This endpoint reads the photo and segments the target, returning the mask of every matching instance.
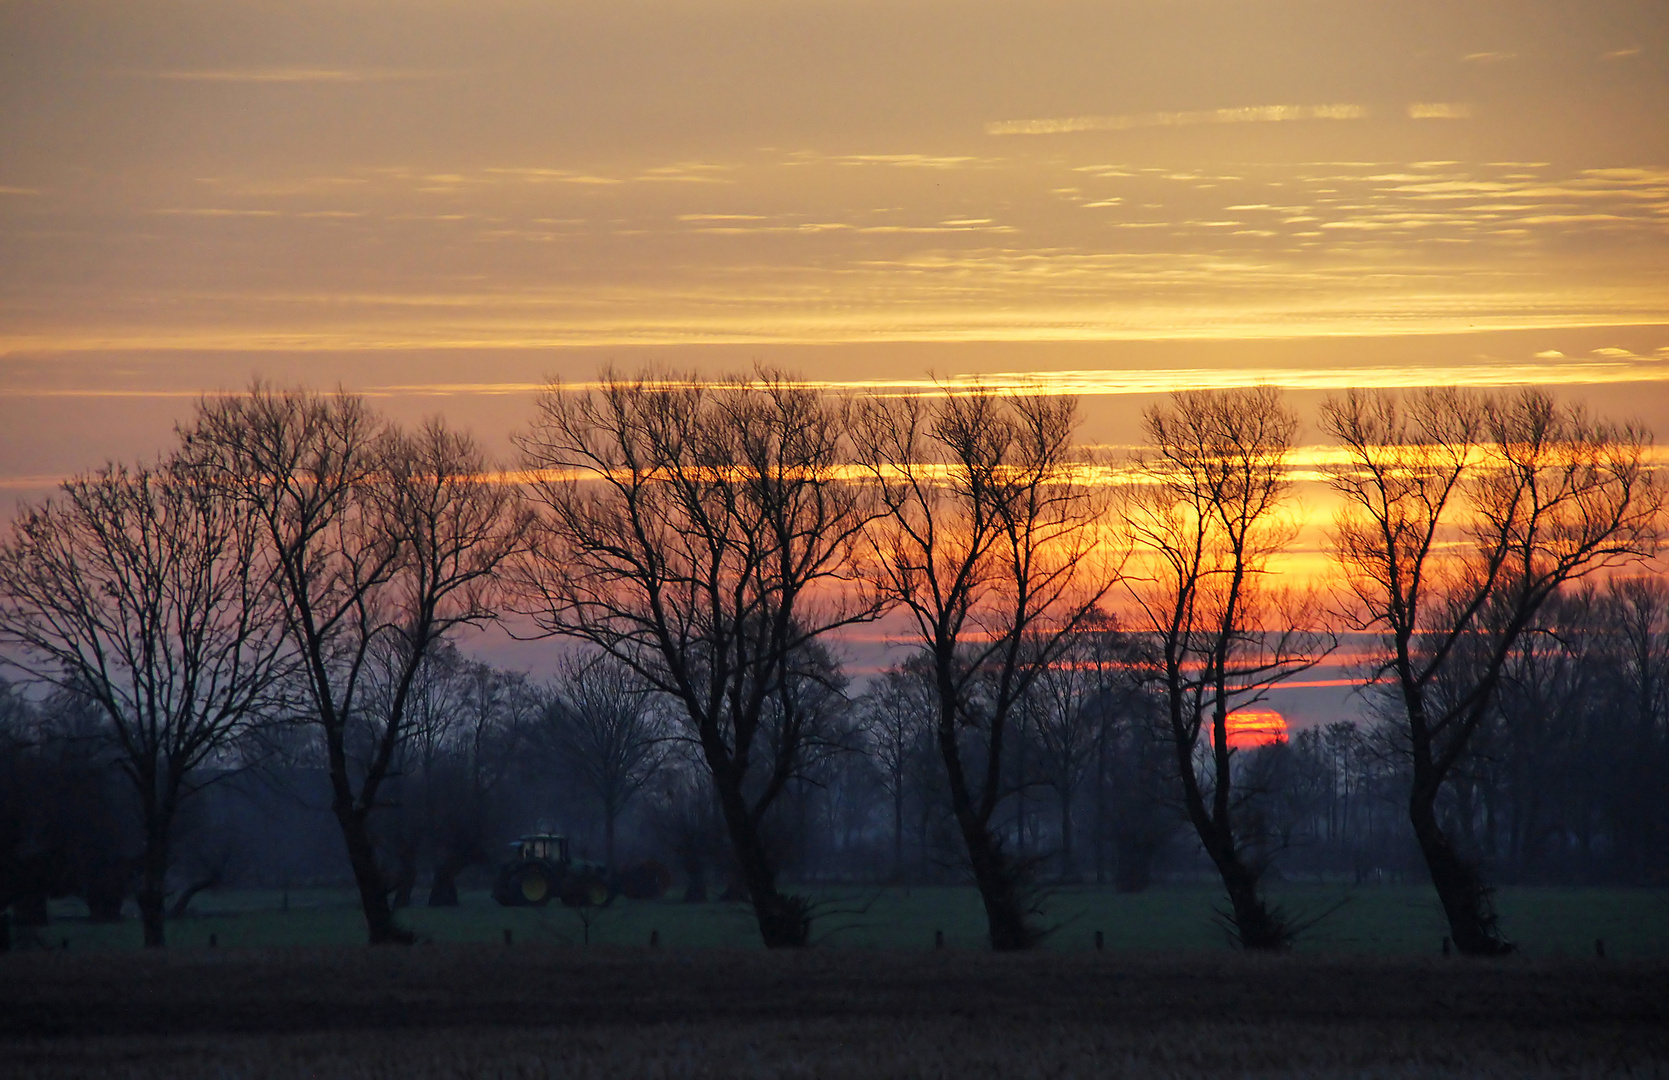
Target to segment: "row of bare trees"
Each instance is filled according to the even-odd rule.
[[[407,733],[410,693],[425,658],[455,627],[492,617],[496,571],[519,546],[515,493],[490,479],[473,443],[436,422],[410,433],[382,421],[353,396],[277,392],[259,385],[250,394],[206,399],[169,458],[135,470],[116,466],[65,483],[59,498],[21,513],[0,553],[0,636],[29,675],[94,702],[117,737],[121,767],[134,785],[144,839],[138,900],[148,945],[161,945],[170,838],[178,811],[216,755],[227,754],[255,717],[275,715],[310,727],[328,764],[332,801],[374,942],[410,940],[391,915],[388,884],[375,852],[369,821]]]
[[[551,387],[518,442],[521,476],[494,475],[470,440],[433,421],[410,433],[379,419],[354,397],[268,389],[204,400],[166,462],[74,479],[57,499],[22,513],[0,552],[0,640],[30,675],[96,703],[114,732],[145,823],[141,903],[148,943],[161,944],[171,822],[207,764],[232,755],[259,716],[307,733],[330,778],[331,801],[374,942],[403,941],[372,816],[424,758],[429,671],[457,629],[511,612],[540,633],[583,643],[537,736],[583,767],[573,774],[613,823],[668,753],[690,752],[715,800],[734,863],[767,946],[805,945],[814,908],[782,888],[774,819],[864,734],[891,795],[900,859],[909,718],[924,722],[944,800],[998,949],[1028,948],[1038,937],[1028,855],[1011,847],[1006,809],[1030,781],[1008,764],[1027,751],[1053,763],[1037,775],[1064,777],[1114,739],[1092,711],[1149,709],[1181,807],[1225,885],[1235,934],[1246,948],[1282,948],[1296,928],[1263,894],[1264,842],[1227,719],[1324,660],[1347,630],[1372,643],[1361,678],[1395,704],[1409,775],[1407,815],[1462,951],[1503,951],[1481,870],[1439,813],[1548,609],[1575,581],[1656,553],[1663,504],[1642,431],[1599,423],[1535,390],[1493,398],[1452,391],[1347,394],[1324,405],[1320,424],[1335,443],[1321,467],[1339,502],[1330,545],[1344,584],[1338,595],[1289,585],[1281,566],[1300,529],[1291,478],[1299,420],[1274,389],[1179,393],[1146,412],[1144,450],[1127,461],[1098,460],[1077,445],[1074,399],[1032,393],[840,398],[767,371],[749,379],[605,375],[594,389]],[[873,687],[864,732],[849,723],[845,680],[831,646],[846,629],[881,619],[913,658]],[[1053,784],[1069,851],[1076,780]],[[1154,753],[1127,781],[1152,796]],[[448,864],[480,856],[459,837]],[[435,779],[429,799],[465,800]]]

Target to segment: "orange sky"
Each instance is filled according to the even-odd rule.
[[[531,411],[529,385],[652,360],[715,371],[773,362],[832,385],[896,385],[936,375],[1036,378],[1085,396],[1086,440],[1129,445],[1141,407],[1172,386],[1279,382],[1307,414],[1326,391],[1349,385],[1544,383],[1669,433],[1669,10],[1660,0],[1265,0],[623,0],[0,0],[0,504],[41,494],[62,474],[156,451],[199,391],[243,386],[251,375],[367,390],[398,417],[442,410],[500,454]]]

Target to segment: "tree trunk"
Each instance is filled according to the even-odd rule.
[[[143,930],[143,943],[145,948],[162,948],[165,944],[166,873],[165,858],[159,858],[148,849],[142,858],[141,878],[134,894]]]
[[[1015,795],[1016,803],[1015,826],[1016,852],[1020,859],[1024,859],[1027,853],[1026,821],[1027,797],[1024,728],[1022,723],[1019,727],[1019,736],[1015,741],[1016,772],[1015,777]]]
[[[1416,784],[1410,802],[1410,821],[1449,924],[1453,943],[1463,956],[1502,956],[1514,950],[1514,945],[1500,936],[1492,900],[1492,890],[1484,883],[1475,866],[1460,855],[1438,822],[1435,810],[1436,784]]]
[[[977,810],[961,759],[956,718],[951,708],[942,704],[937,733],[940,755],[945,767],[951,806],[964,839],[971,870],[987,914],[990,943],[994,951],[1018,951],[1036,946],[1039,936],[1026,920],[1028,906],[1022,893],[1021,873],[1003,852],[1001,838],[993,832],[990,824],[997,801],[987,793]],[[987,760],[987,783],[993,783],[1002,763],[996,747],[986,752],[995,756]],[[940,686],[941,703],[955,701],[951,687]]]
[[[1235,852],[1230,851],[1226,858],[1215,859],[1230,902],[1234,933],[1243,948],[1253,951],[1280,951],[1290,946],[1292,934],[1279,914],[1259,895],[1258,876]]]
[[[366,919],[369,944],[412,944],[416,937],[412,932],[398,925],[389,902],[389,891],[383,875],[376,862],[374,845],[364,817],[350,808],[337,807],[336,811]]]
[[[1061,827],[1061,878],[1068,881],[1075,879],[1076,871],[1073,843],[1072,800],[1069,791],[1063,789],[1060,794]]]
[[[144,829],[144,846],[137,861],[138,877],[135,890],[135,898],[141,921],[144,948],[162,948],[165,944],[165,923],[171,831],[179,782],[171,766],[157,771],[147,770],[137,775]]]
[[[1175,742],[1186,808],[1202,844],[1218,870],[1231,906],[1230,917],[1235,938],[1243,949],[1257,951],[1277,951],[1290,947],[1292,935],[1284,920],[1259,894],[1259,873],[1243,859],[1235,841],[1230,794],[1231,773],[1227,756],[1226,711],[1220,698],[1213,721],[1213,743],[1215,787],[1212,794],[1212,808],[1208,809],[1200,786],[1194,777],[1190,744],[1179,735]],[[1173,730],[1182,731],[1182,723],[1173,718]]]
[[[418,875],[417,858],[416,852],[408,847],[400,851],[395,870],[395,877],[390,889],[392,910],[399,911],[410,906]]]
[[[763,942],[767,948],[797,948],[809,945],[811,920],[810,904],[802,898],[777,891],[775,868],[754,820],[737,785],[725,782],[720,784],[720,800],[737,863],[755,913]]]
[[[121,858],[95,867],[87,882],[86,895],[90,921],[97,923],[120,923],[123,918],[123,906],[131,884],[133,864],[131,859]]]
[[[764,944],[769,948],[799,948],[809,944],[811,922],[809,904],[802,898],[781,893],[775,888],[775,874],[759,840],[756,836],[746,841],[738,841],[737,853]]]
[[[456,879],[463,866],[455,858],[446,858],[436,864],[433,872],[432,883],[427,903],[429,907],[456,907],[460,905]]]
[[[892,880],[896,883],[902,881],[904,876],[903,861],[904,803],[902,783],[901,779],[895,786],[893,801],[894,816],[893,827],[893,861]]]
[[[1106,761],[1106,741],[1105,730],[1107,721],[1104,715],[1097,735],[1096,778],[1094,801],[1093,856],[1095,879],[1097,886],[1105,884],[1107,834]]]
[[[1147,831],[1135,828],[1122,828],[1116,835],[1117,850],[1114,872],[1114,887],[1116,892],[1128,894],[1144,891],[1151,884],[1153,868],[1157,847]]]
[[[990,944],[994,951],[1017,951],[1035,947],[1039,935],[1028,925],[1025,899],[1022,894],[1020,875],[1001,851],[1001,841],[969,810],[959,807],[957,813],[969,854],[971,868],[987,914]]]

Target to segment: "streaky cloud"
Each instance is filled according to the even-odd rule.
[[[199,69],[124,72],[131,77],[176,82],[241,83],[248,84],[344,84],[422,80],[448,77],[452,72],[432,70],[363,68],[263,67],[259,68]]]
[[[1412,119],[1463,119],[1470,118],[1472,114],[1471,106],[1461,103],[1412,103],[1407,106],[1407,115]]]
[[[989,122],[984,126],[988,135],[1025,135],[1124,130],[1140,128],[1216,124],[1257,123],[1303,120],[1352,120],[1365,118],[1370,114],[1365,106],[1352,104],[1324,104],[1320,105],[1263,105],[1208,110],[1117,115],[1098,115]]]

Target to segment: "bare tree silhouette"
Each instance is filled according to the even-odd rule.
[[[869,531],[877,589],[904,612],[931,672],[934,735],[948,780],[951,805],[986,909],[991,946],[999,950],[1025,949],[1037,943],[1023,865],[1007,852],[993,818],[1010,789],[1002,777],[1004,745],[1021,702],[1114,585],[1117,571],[1102,528],[1107,500],[1086,482],[1074,439],[1076,399],[1041,395],[1002,396],[980,389],[936,398],[871,399],[858,414],[855,433],[861,460],[880,496],[884,512]]]
[[[411,434],[380,421],[357,396],[276,390],[257,383],[247,395],[206,398],[183,438],[198,473],[224,498],[254,517],[282,610],[282,623],[298,661],[301,697],[324,745],[332,790],[332,809],[342,830],[372,944],[408,942],[413,938],[395,920],[369,821],[407,735],[411,690],[430,651],[456,628],[493,619],[497,570],[522,541],[512,491],[488,477],[483,457],[471,440],[433,419]]]
[[[1381,636],[1375,673],[1397,702],[1411,768],[1408,815],[1459,950],[1472,955],[1497,955],[1513,947],[1499,932],[1490,892],[1479,869],[1438,821],[1437,802],[1499,694],[1504,667],[1539,612],[1562,586],[1606,567],[1649,557],[1661,539],[1663,492],[1644,459],[1650,436],[1639,429],[1596,422],[1579,408],[1562,408],[1543,390],[1529,389],[1498,399],[1445,388],[1403,395],[1354,391],[1323,405],[1323,426],[1345,448],[1346,461],[1331,471],[1331,484],[1345,501],[1331,540],[1355,601],[1354,624]]]
[[[1145,414],[1148,449],[1136,460],[1137,482],[1124,489],[1125,522],[1139,555],[1141,571],[1126,578],[1153,649],[1150,661],[1164,700],[1186,811],[1227,892],[1234,935],[1246,949],[1278,949],[1288,945],[1294,928],[1262,897],[1259,881],[1266,867],[1249,847],[1235,792],[1234,748],[1229,744],[1228,715],[1261,699],[1268,689],[1312,667],[1333,646],[1328,636],[1313,629],[1319,614],[1311,603],[1293,602],[1269,587],[1270,561],[1293,540],[1297,528],[1288,508],[1286,463],[1299,422],[1272,387],[1245,390],[1180,392]]]
[[[200,788],[202,768],[230,749],[286,662],[267,562],[259,548],[258,521],[244,506],[223,499],[180,459],[154,465],[130,469],[115,465],[64,482],[59,496],[20,514],[0,550],[0,643],[14,647],[9,657],[31,675],[89,702],[108,725],[108,738],[137,798],[144,845],[138,863],[137,897],[146,946],[163,946],[173,834],[181,803]]]
[[[822,634],[876,617],[881,605],[856,573],[855,558],[867,517],[865,492],[849,479],[845,403],[765,371],[756,380],[604,375],[598,391],[567,391],[557,385],[541,397],[534,427],[518,439],[540,511],[535,554],[520,563],[520,607],[547,632],[588,642],[635,671],[650,687],[674,700],[713,780],[736,857],[766,945],[803,946],[809,939],[810,905],[777,889],[777,867],[763,831],[766,813],[803,764],[815,721],[794,689],[798,680],[823,678],[813,645]]]

